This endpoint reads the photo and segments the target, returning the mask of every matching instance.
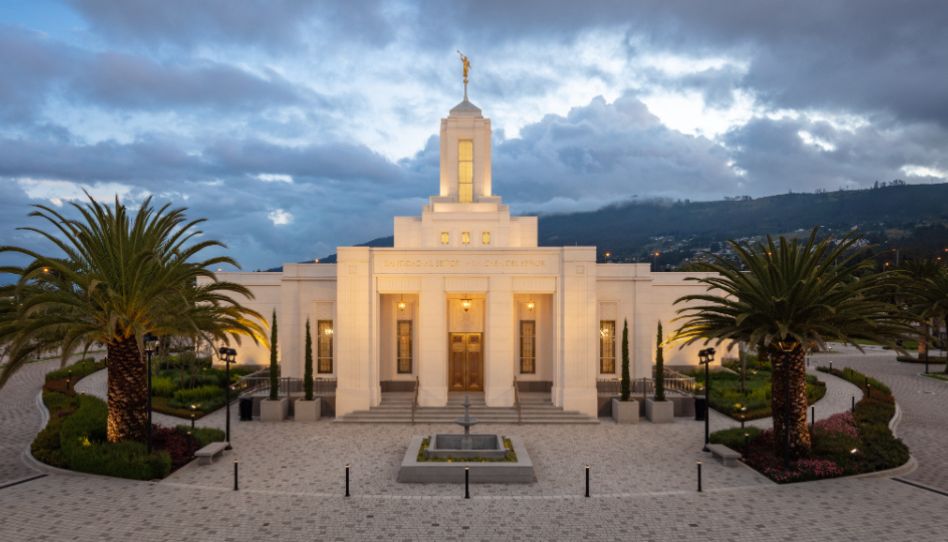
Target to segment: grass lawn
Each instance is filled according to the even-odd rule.
[[[727,415],[733,419],[740,421],[742,406],[746,407],[746,420],[752,420],[771,416],[771,374],[770,370],[754,369],[749,369],[747,374],[746,387],[746,394],[741,391],[740,375],[725,371],[711,372],[711,383],[710,406],[716,410]],[[807,375],[807,389],[808,403],[813,404],[824,396],[826,391],[826,385],[811,375]],[[697,383],[704,384],[704,372],[699,370],[692,373]]]

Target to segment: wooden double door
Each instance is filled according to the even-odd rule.
[[[483,346],[481,333],[449,333],[449,391],[483,391],[484,387]]]

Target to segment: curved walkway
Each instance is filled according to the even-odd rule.
[[[241,454],[241,491],[231,491],[230,456],[205,471],[193,467],[202,476],[215,475],[210,488],[179,484],[175,479],[156,484],[95,476],[57,474],[1,489],[0,539],[12,542],[32,540],[275,540],[452,539],[495,540],[498,534],[509,540],[555,539],[560,540],[702,540],[809,541],[838,540],[941,541],[948,530],[948,516],[934,512],[944,506],[944,497],[887,479],[843,479],[780,486],[769,484],[729,489],[706,477],[704,494],[691,487],[644,495],[602,496],[606,482],[615,475],[604,467],[594,470],[593,498],[582,498],[581,470],[558,496],[524,498],[492,495],[488,486],[472,486],[473,499],[462,499],[459,486],[439,497],[379,495],[364,496],[380,473],[362,465],[353,471],[353,498],[344,499],[341,463],[376,439],[378,431],[368,431],[343,449],[332,443],[345,441],[337,423],[321,422],[302,429],[291,422],[270,424],[238,423],[234,454]],[[688,450],[700,443],[701,422],[677,422],[665,427],[646,424],[631,427],[603,424],[604,442],[590,442],[584,434],[570,434],[558,454],[587,450],[576,462],[611,454],[625,462],[660,467],[664,457],[677,453],[675,441],[663,438],[679,430],[688,431]],[[47,368],[29,367],[0,394],[0,436],[6,446],[0,458],[1,464],[19,463],[18,441],[25,450],[40,422],[34,401]],[[904,375],[910,386],[893,388],[907,416],[900,429],[907,441],[916,411],[900,394],[929,388]],[[280,491],[253,482],[262,478],[295,479],[303,494]],[[893,370],[885,361],[852,356],[853,368]],[[918,407],[944,410],[944,395],[925,394]],[[281,453],[299,460],[292,465],[253,463]],[[312,479],[315,459],[324,462],[325,479]],[[921,463],[925,439],[909,443]],[[651,441],[637,456],[626,442]],[[536,462],[547,461],[556,450],[536,450]],[[694,463],[679,468],[682,478],[694,475]],[[297,445],[280,439],[291,432],[301,436]],[[929,441],[935,454],[944,450],[943,441]],[[559,474],[570,481],[574,469]]]
[[[867,347],[864,354],[852,347],[835,346],[835,353],[814,356],[813,360],[832,360],[835,367],[849,367],[878,379],[890,387],[902,411],[902,418],[897,428],[898,436],[907,444],[918,463],[918,469],[903,478],[948,492],[948,409],[948,382],[938,380],[923,376],[924,365],[898,362],[894,352],[875,347]],[[930,372],[944,372],[944,364],[930,364]]]
[[[818,379],[826,384],[826,393],[822,398],[812,405],[815,409],[816,419],[821,420],[841,412],[850,411],[853,396],[857,402],[862,398],[862,392],[858,387],[840,378],[830,374],[817,371],[816,367],[824,365],[818,358],[814,358],[807,369],[807,373],[815,375]],[[732,427],[739,426],[740,422],[715,410],[711,410],[710,422],[711,432]],[[746,425],[764,429],[772,428],[773,424],[772,417],[768,417],[747,421]]]

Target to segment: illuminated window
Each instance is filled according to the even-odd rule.
[[[397,323],[397,372],[401,374],[410,374],[412,371],[412,320],[399,320]]]
[[[489,231],[486,231],[482,232],[482,244],[487,245],[489,245],[491,241],[491,235]]]
[[[461,240],[462,244],[466,245],[470,244],[470,240],[471,240],[470,236],[470,232],[462,232],[461,235]]]
[[[459,140],[458,145],[458,201],[462,203],[469,203],[473,201],[473,142],[470,140]]]
[[[600,321],[600,373],[613,374],[616,372],[615,354],[615,321]]]
[[[441,232],[440,237],[440,241],[442,245],[448,245],[450,241],[450,237],[449,232]]]
[[[317,340],[317,372],[322,374],[333,373],[333,324],[331,320],[319,320],[317,328],[318,337]]]
[[[536,344],[535,329],[536,331],[535,321],[531,320],[520,320],[520,373],[525,374],[534,374],[536,371]]]

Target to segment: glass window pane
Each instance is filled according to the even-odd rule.
[[[473,144],[472,140],[459,140],[458,145],[458,153],[459,161],[473,161]]]
[[[319,320],[317,326],[317,372],[322,374],[333,373],[333,326],[331,320]]]
[[[614,374],[616,370],[615,359],[615,321],[600,321],[600,373]]]
[[[401,374],[410,374],[412,371],[412,321],[408,320],[399,320],[397,324],[397,372]]]
[[[525,374],[534,374],[536,371],[536,352],[535,321],[529,320],[524,320],[520,322],[520,373]]]

